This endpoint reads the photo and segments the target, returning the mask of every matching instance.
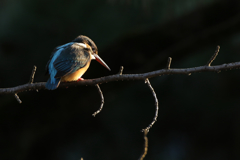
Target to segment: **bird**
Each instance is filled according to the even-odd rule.
[[[91,60],[95,60],[97,61],[106,68],[110,71],[112,70],[108,67],[108,66],[98,55],[98,49],[95,43],[88,37],[83,35],[80,35],[73,40],[73,41],[62,45],[55,48],[46,66],[46,74],[49,74],[49,78],[45,86],[48,90],[54,90],[59,87],[60,82],[78,81],[83,80],[82,75],[86,72],[89,67]]]

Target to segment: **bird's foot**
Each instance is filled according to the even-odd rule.
[[[80,81],[85,80],[83,78],[79,78],[77,81],[77,82]]]

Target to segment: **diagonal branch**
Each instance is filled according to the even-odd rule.
[[[21,104],[22,102],[16,92],[14,95],[15,98],[18,102],[19,103]]]
[[[216,48],[214,55],[212,56],[206,65],[209,66],[211,66],[211,64],[216,58],[220,49],[220,48],[219,44]]]

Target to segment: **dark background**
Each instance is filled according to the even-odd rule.
[[[22,85],[28,82],[34,64],[38,67],[35,78],[36,82],[46,81],[48,77],[44,75],[45,66],[53,49],[57,46],[69,42],[80,34],[89,36],[97,44],[101,58],[112,68],[111,73],[94,60],[83,78],[89,79],[118,73],[120,66],[124,66],[124,74],[142,73],[161,69],[165,67],[169,56],[173,58],[171,68],[184,68],[205,65],[214,52],[217,45],[221,46],[219,55],[212,65],[235,62],[240,60],[240,1],[232,0],[106,0],[52,0],[1,0],[0,5],[0,88]],[[87,86],[71,87],[67,89],[59,89],[52,91],[44,90],[19,93],[23,104],[18,104],[13,95],[0,95],[0,160],[78,160],[82,157],[86,160],[138,159],[143,149],[143,135],[140,131],[150,123],[155,113],[154,99],[151,92],[144,81],[119,81],[100,85],[105,98],[105,103],[102,112],[94,118],[91,114],[99,108],[101,101],[97,88],[93,86]],[[149,149],[146,160],[210,160],[214,159],[223,160],[240,160],[240,133],[239,70],[229,70],[219,73],[209,72],[197,73],[190,76],[182,75],[167,75],[150,79],[159,99],[159,115],[158,120],[148,134],[149,140]]]

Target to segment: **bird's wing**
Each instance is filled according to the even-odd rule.
[[[72,73],[85,66],[90,59],[90,53],[81,46],[80,46],[76,44],[72,44],[61,50],[60,50],[61,52],[54,62],[53,61],[53,65],[57,72],[55,76],[55,78],[59,78],[60,77],[65,76]]]
[[[48,62],[47,62],[45,70],[46,70],[46,73],[44,74],[49,74],[50,73],[49,70],[49,66],[50,68],[49,64],[52,63],[53,63],[53,58],[57,59],[54,57],[58,57],[59,56],[55,54],[58,52],[62,52],[61,51],[74,43],[75,42],[69,42],[71,43],[67,43],[63,45],[56,47],[53,51]]]

